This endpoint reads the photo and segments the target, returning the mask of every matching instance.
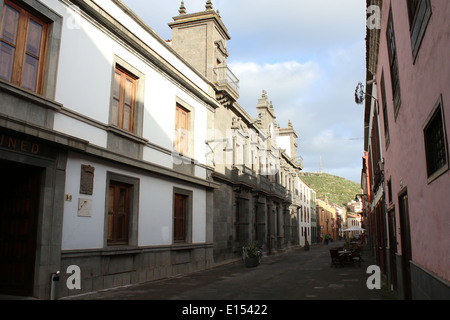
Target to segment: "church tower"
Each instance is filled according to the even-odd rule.
[[[239,81],[227,67],[227,60],[228,56],[227,43],[231,38],[220,16],[219,11],[214,11],[212,2],[208,0],[205,6],[205,11],[188,14],[183,0],[181,3],[178,16],[173,17],[174,22],[168,24],[172,30],[172,47],[175,51],[209,80],[216,85],[216,92],[227,95],[232,101],[236,101],[239,97]]]

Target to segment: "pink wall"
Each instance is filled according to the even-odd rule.
[[[444,115],[448,138],[450,123],[450,0],[431,0],[432,14],[415,63],[413,64],[408,15],[405,1],[383,1],[379,61],[377,73],[378,95],[381,100],[381,76],[384,69],[390,136],[390,145],[386,151],[383,121],[383,113],[380,109],[381,144],[385,161],[385,180],[391,178],[393,202],[396,211],[398,250],[401,254],[398,194],[406,187],[408,192],[412,253],[413,261],[447,280],[450,280],[450,247],[449,243],[450,227],[450,170],[428,185],[423,128],[425,122],[439,98],[442,94]],[[392,8],[397,47],[401,96],[401,106],[396,121],[394,117],[393,100],[386,35],[386,29],[390,3]]]

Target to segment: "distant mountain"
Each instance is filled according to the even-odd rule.
[[[362,194],[361,186],[357,183],[348,180],[344,178],[324,173],[299,173],[302,180],[316,191],[316,198],[324,200],[327,196],[328,202],[343,206],[355,198],[355,194]]]

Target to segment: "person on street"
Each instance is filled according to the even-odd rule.
[[[325,237],[325,244],[328,245],[329,239],[329,234],[327,233]]]

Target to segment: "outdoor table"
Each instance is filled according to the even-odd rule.
[[[338,251],[339,256],[342,257],[344,263],[351,263],[352,261],[352,256],[351,256],[353,251],[351,250],[344,250],[346,249]]]

